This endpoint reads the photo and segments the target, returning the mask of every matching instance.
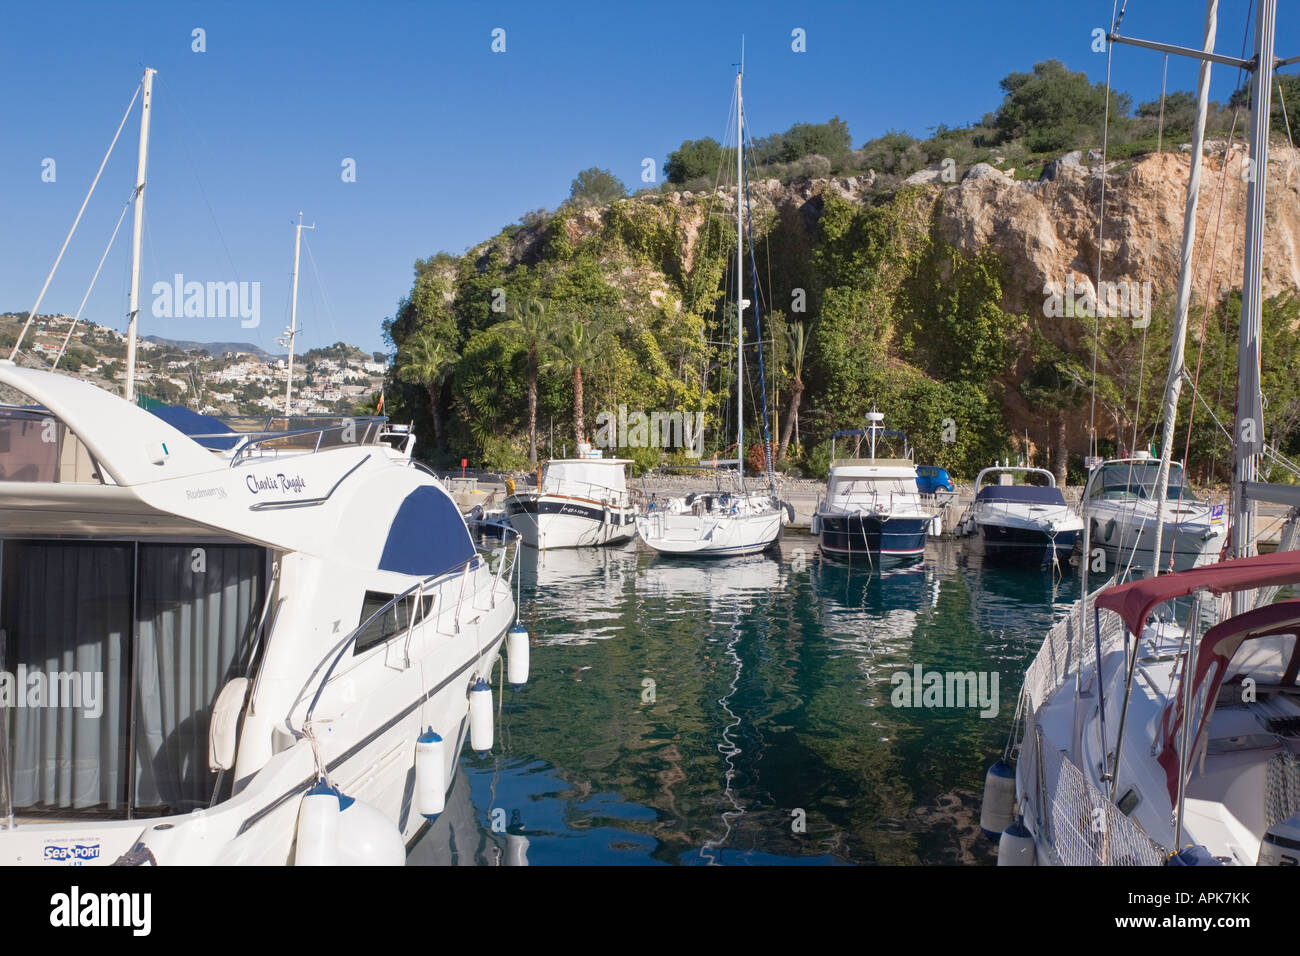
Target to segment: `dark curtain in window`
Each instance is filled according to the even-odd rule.
[[[136,769],[133,806],[143,811],[182,812],[209,805],[216,780],[207,763],[208,735],[212,707],[222,685],[239,674],[261,607],[265,550],[250,546],[140,545],[139,572],[135,753]]]
[[[133,546],[112,544],[6,541],[3,552],[3,586],[0,590],[0,639],[10,692],[24,698],[9,703],[7,716],[12,730],[11,745],[13,804],[15,810],[124,809],[126,797],[127,701]],[[61,698],[53,705],[54,684]]]

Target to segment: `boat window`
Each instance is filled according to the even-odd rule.
[[[217,780],[207,766],[208,726],[215,697],[228,680],[243,673],[263,600],[266,551],[255,546],[7,540],[0,544],[0,695],[22,693],[21,706],[2,707],[15,810],[32,815],[146,816],[209,807]]]
[[[49,482],[100,482],[100,475],[84,444],[59,420],[43,409],[0,406],[0,481]]]
[[[1105,465],[1101,474],[1094,481],[1088,497],[1109,500],[1135,499],[1144,500],[1154,500],[1159,462],[1151,461]],[[1170,464],[1166,500],[1179,500],[1198,504],[1197,496],[1185,486],[1182,468],[1176,464]]]
[[[1136,807],[1140,801],[1140,796],[1134,789],[1130,789],[1122,796],[1117,805],[1120,812],[1128,817]]]
[[[914,479],[898,478],[840,478],[835,481],[832,494],[837,497],[900,494],[918,495],[918,490]]]
[[[382,615],[370,623],[360,634],[354,644],[354,656],[381,644],[395,636],[405,634],[410,625],[411,613],[415,605],[415,595],[397,602]],[[393,594],[368,590],[365,595],[358,625],[362,625],[395,598]],[[427,594],[422,597],[424,619],[432,617],[436,602],[436,596]]]

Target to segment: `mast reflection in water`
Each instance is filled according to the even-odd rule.
[[[447,809],[410,853],[410,864],[992,864],[995,855],[978,834],[978,802],[988,753],[1001,747],[1011,726],[1021,675],[1044,631],[1078,595],[1077,579],[1034,568],[987,567],[958,543],[931,541],[921,562],[882,571],[819,557],[811,537],[788,533],[776,554],[721,560],[665,560],[631,546],[523,553],[522,621],[533,636],[530,682],[498,699],[499,728],[494,752],[481,759],[466,751]],[[997,716],[981,719],[977,707],[894,707],[892,677],[923,670],[999,675]]]

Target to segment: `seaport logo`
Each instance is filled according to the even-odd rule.
[[[911,672],[903,671],[895,672],[890,679],[894,687],[891,696],[891,702],[895,708],[931,708],[954,709],[979,708],[979,717],[994,718],[999,710],[999,672],[952,672],[924,671],[923,665],[917,663]]]
[[[301,494],[306,485],[306,481],[297,475],[287,475],[282,472],[274,475],[259,477],[255,475],[249,475],[246,479],[246,485],[252,494],[257,494],[263,491],[273,491],[278,490],[285,493]]]
[[[628,412],[626,404],[619,404],[617,413],[606,411],[597,414],[595,446],[612,450],[619,448],[683,448],[688,457],[700,458],[703,453],[704,412],[700,411],[692,413],[655,411],[648,414],[643,411]]]
[[[87,719],[98,719],[104,712],[103,673],[98,671],[77,672],[49,671],[30,669],[24,664],[19,664],[14,672],[0,670],[0,707],[20,709],[80,709]]]
[[[96,893],[90,892],[82,894],[78,886],[73,885],[68,893],[57,893],[51,896],[50,926],[60,928],[97,927],[110,928],[130,928],[134,936],[148,936],[151,931],[151,892]]]
[[[156,318],[240,318],[243,329],[257,327],[260,323],[260,282],[186,282],[182,273],[176,273],[170,283],[163,280],[154,283],[151,290],[154,297],[152,313]]]
[[[99,843],[58,842],[46,844],[43,849],[43,859],[48,862],[63,863],[73,866],[80,866],[89,861],[97,860],[100,856],[101,848]]]
[[[1132,319],[1133,328],[1142,329],[1150,325],[1152,286],[1150,281],[1138,282],[1134,281],[1124,282],[1101,281],[1095,291],[1090,280],[1085,277],[1078,279],[1071,273],[1064,283],[1049,281],[1044,286],[1043,316],[1050,318],[1081,317],[1126,317]]]

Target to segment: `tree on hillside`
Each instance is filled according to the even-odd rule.
[[[790,162],[815,154],[827,157],[835,165],[843,160],[852,148],[848,125],[837,116],[822,124],[797,123],[785,132],[756,140],[753,147],[761,163]]]
[[[1106,111],[1106,95],[1104,83],[1091,84],[1084,72],[1071,72],[1056,59],[1035,63],[1032,73],[1012,72],[999,83],[1006,96],[996,115],[996,125],[1003,141],[1022,138],[1029,149],[1040,153],[1077,147],[1080,135],[1091,130],[1100,130]],[[1131,97],[1111,90],[1110,112],[1112,124],[1121,124],[1131,109]]]
[[[1191,133],[1195,119],[1197,102],[1194,94],[1187,91],[1176,91],[1165,95],[1163,107],[1163,133],[1165,137],[1187,135]],[[1159,122],[1161,116],[1162,106],[1160,99],[1140,103],[1135,112],[1137,117]]]
[[[434,445],[441,444],[444,432],[441,405],[442,387],[459,357],[455,351],[442,340],[434,330],[427,328],[420,331],[408,339],[398,357],[398,380],[423,387],[428,394],[428,406],[434,430]]]
[[[1276,75],[1272,88],[1271,129],[1274,133],[1287,134],[1289,129],[1293,138],[1300,133],[1300,75]],[[1228,102],[1229,108],[1239,108],[1244,111],[1249,109],[1251,100],[1249,85],[1242,85],[1230,98]]]
[[[699,177],[713,177],[717,175],[723,160],[723,152],[719,143],[710,137],[704,139],[684,141],[678,150],[670,152],[664,167],[664,174],[668,181],[678,185]]]
[[[805,384],[802,376],[807,344],[809,339],[806,321],[792,321],[787,325],[786,332],[791,380],[791,393],[782,427],[776,458],[778,462],[785,458],[791,439],[792,434],[797,427],[799,408],[805,388]]]
[[[1031,348],[1036,357],[1034,365],[1019,387],[1020,392],[1034,410],[1047,413],[1052,428],[1051,439],[1054,455],[1052,467],[1058,486],[1064,487],[1068,474],[1068,450],[1066,432],[1066,413],[1080,408],[1087,397],[1086,376],[1087,370],[1076,356],[1069,355],[1049,341],[1036,328],[1032,334]]]
[[[909,174],[924,165],[924,155],[921,150],[919,140],[903,131],[890,130],[882,136],[863,143],[861,165],[882,174],[899,176]]]
[[[535,466],[537,462],[537,444],[536,431],[539,370],[549,357],[554,337],[554,323],[547,313],[545,303],[535,299],[526,299],[521,303],[511,303],[505,320],[498,326],[503,334],[523,347],[527,351],[528,373],[528,424],[530,465]]]
[[[626,197],[627,191],[623,183],[609,171],[595,167],[591,167],[578,173],[577,177],[572,181],[569,203],[576,206],[601,205]]]
[[[580,445],[586,440],[584,414],[583,372],[592,370],[605,358],[611,337],[610,330],[603,320],[571,317],[557,337],[555,364],[572,376],[573,386],[575,443]]]

